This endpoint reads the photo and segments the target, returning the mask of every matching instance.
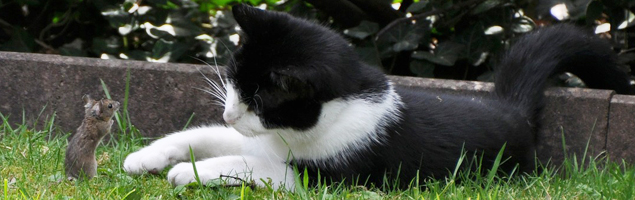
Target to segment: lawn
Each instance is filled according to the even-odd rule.
[[[423,186],[403,191],[397,190],[388,190],[340,185],[322,186],[311,188],[304,185],[305,180],[300,176],[295,192],[262,188],[252,188],[247,185],[240,187],[201,187],[197,185],[174,187],[166,181],[166,172],[156,175],[129,176],[122,169],[122,163],[126,155],[142,147],[146,140],[138,137],[138,130],[125,121],[125,109],[118,117],[120,121],[115,125],[127,131],[117,131],[111,134],[118,136],[104,143],[97,149],[98,176],[88,181],[67,181],[64,177],[63,163],[67,137],[71,133],[59,133],[54,126],[55,117],[50,117],[44,126],[39,126],[27,123],[17,124],[8,124],[7,116],[1,115],[0,134],[0,197],[4,199],[392,199],[625,199],[635,199],[635,169],[632,165],[606,160],[591,160],[584,168],[580,163],[586,162],[569,159],[561,166],[553,167],[536,174],[509,177],[491,174],[479,175],[460,173],[455,177],[472,177],[457,184],[453,178],[427,181]],[[43,130],[37,130],[32,127],[44,127]]]

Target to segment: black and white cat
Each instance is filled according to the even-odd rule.
[[[166,166],[175,165],[168,173],[169,182],[177,186],[195,181],[193,168],[189,160],[189,146],[200,160],[195,163],[202,183],[223,175],[253,180],[260,185],[269,183],[276,187],[294,188],[294,167],[303,172],[305,168],[315,182],[318,173],[323,180],[357,184],[380,185],[388,181],[395,181],[402,187],[407,187],[415,177],[428,178],[444,178],[454,169],[462,152],[482,155],[483,168],[489,168],[504,144],[504,158],[509,158],[502,167],[503,170],[529,172],[535,169],[536,129],[539,125],[538,117],[543,107],[543,91],[548,77],[566,70],[576,74],[590,87],[614,89],[620,93],[632,93],[629,76],[617,67],[614,54],[605,42],[570,25],[558,25],[538,30],[519,39],[504,57],[496,74],[495,91],[485,99],[413,90],[393,85],[382,72],[363,63],[340,35],[319,25],[281,13],[261,10],[243,5],[233,6],[233,14],[244,33],[242,46],[235,52],[233,61],[229,64],[225,80],[216,86],[225,107],[223,118],[231,127],[221,125],[197,128],[171,134],[128,156],[124,163],[124,170],[131,174],[162,171]]]

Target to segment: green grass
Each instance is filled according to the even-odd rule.
[[[6,116],[1,115],[0,132],[0,198],[7,199],[201,199],[294,199],[438,199],[543,199],[547,198],[562,199],[635,199],[635,168],[624,163],[616,162],[591,160],[585,168],[574,159],[567,160],[558,173],[553,168],[537,174],[510,178],[490,173],[458,183],[451,179],[425,182],[425,187],[401,191],[396,190],[390,191],[338,185],[310,188],[304,184],[308,181],[302,176],[298,179],[299,183],[295,193],[267,188],[250,188],[247,184],[240,187],[172,187],[166,180],[166,172],[156,175],[128,176],[121,167],[126,155],[142,147],[142,138],[130,136],[139,132],[132,126],[119,133],[115,140],[100,146],[97,150],[99,167],[97,177],[88,181],[74,182],[64,180],[63,161],[68,133],[54,135],[54,117],[47,120],[46,130],[35,130],[24,124],[11,125],[7,123]],[[475,176],[473,174],[459,173],[453,177]]]

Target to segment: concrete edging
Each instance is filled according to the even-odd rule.
[[[156,137],[182,129],[190,117],[194,113],[191,124],[195,126],[222,122],[221,115],[223,108],[213,105],[211,96],[195,88],[206,86],[199,69],[216,81],[218,78],[212,75],[210,68],[204,65],[150,63],[141,61],[109,60],[24,53],[0,52],[0,113],[10,116],[10,123],[21,123],[23,110],[27,119],[36,119],[44,106],[46,106],[40,119],[56,114],[56,125],[66,132],[73,131],[81,122],[83,110],[81,98],[84,94],[89,94],[97,98],[105,96],[99,79],[106,83],[114,99],[123,100],[126,72],[128,68],[131,76],[128,110],[134,125],[141,130],[143,135],[149,137]],[[613,91],[575,88],[551,88],[546,92],[547,103],[540,132],[538,155],[544,161],[551,158],[554,163],[561,163],[564,153],[561,136],[565,136],[565,149],[568,155],[583,155],[587,142],[589,142],[588,156],[594,156],[608,152],[612,160],[624,159],[629,162],[635,161],[634,147],[635,137],[635,96],[615,95]],[[394,83],[424,90],[479,96],[485,95],[493,89],[493,83],[389,76]]]

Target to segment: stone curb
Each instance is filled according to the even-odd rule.
[[[213,104],[213,97],[197,89],[207,87],[201,72],[218,82],[210,67],[203,65],[177,64],[166,64],[120,60],[108,60],[51,55],[5,52],[0,52],[0,113],[8,117],[11,124],[21,123],[24,112],[26,119],[38,119],[42,121],[55,113],[55,124],[65,132],[73,131],[81,122],[83,109],[81,97],[86,93],[96,98],[104,97],[101,80],[107,85],[114,100],[123,101],[124,97],[127,69],[131,73],[128,108],[132,123],[141,131],[143,136],[152,138],[183,129],[188,120],[192,117],[190,127],[223,122],[221,116],[222,108]],[[561,162],[565,155],[577,155],[598,156],[608,152],[612,160],[624,159],[630,162],[635,161],[634,147],[635,119],[635,96],[615,95],[613,91],[575,88],[551,88],[546,92],[547,100],[540,131],[538,154],[541,161]],[[389,76],[394,83],[424,90],[478,96],[488,95],[493,88],[493,83]]]

